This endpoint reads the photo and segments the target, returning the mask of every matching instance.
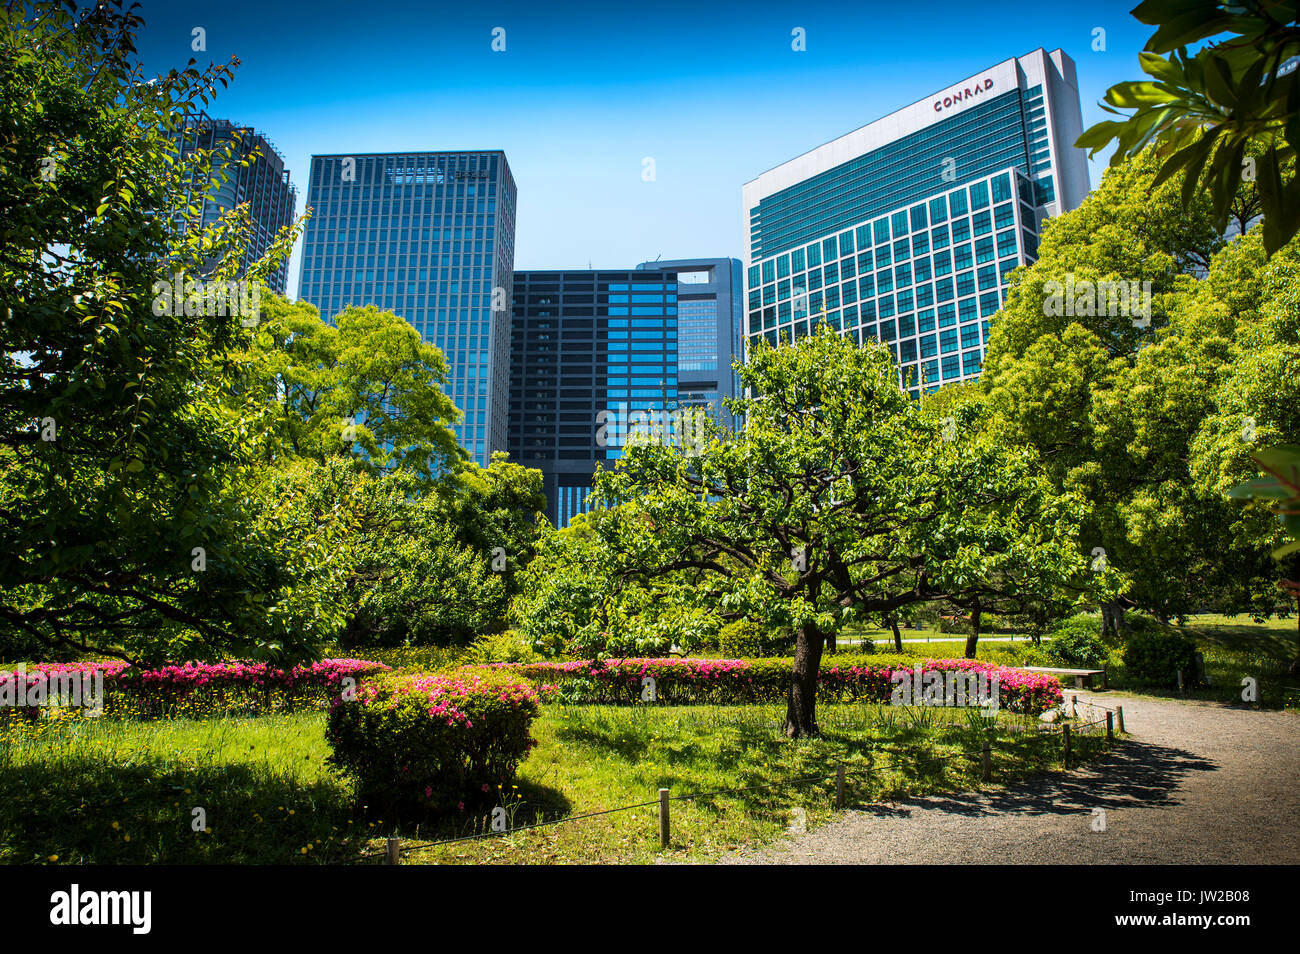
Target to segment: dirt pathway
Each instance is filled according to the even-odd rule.
[[[726,863],[789,863],[917,864],[1002,863],[1300,864],[1300,718],[1295,713],[1255,711],[1210,703],[1141,699],[1109,693],[1096,697],[1109,706],[1123,704],[1129,738],[1085,767],[982,793],[926,797],[854,811],[816,831],[725,859]],[[1093,831],[1096,807],[1105,810],[1105,831]]]

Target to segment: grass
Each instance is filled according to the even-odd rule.
[[[792,742],[776,731],[784,711],[780,706],[612,707],[547,707],[533,728],[539,743],[521,768],[515,789],[489,793],[484,802],[436,826],[369,819],[353,809],[350,784],[326,768],[322,713],[142,722],[74,717],[26,726],[10,725],[0,742],[0,863],[371,863],[382,850],[381,835],[399,833],[412,847],[407,860],[421,862],[648,862],[660,859],[654,806],[502,836],[435,847],[419,847],[417,843],[481,831],[493,804],[506,805],[515,825],[653,801],[660,786],[677,796],[783,783],[779,786],[673,802],[673,842],[667,858],[704,860],[781,834],[801,810],[808,825],[830,817],[835,766],[842,759],[849,769],[848,799],[854,804],[979,786],[979,745],[987,731],[966,711],[836,705],[821,707],[822,737]],[[1003,713],[995,734],[995,776],[1003,781],[1059,763],[1059,737],[1043,735],[1025,721]],[[205,809],[207,831],[194,831],[194,808]],[[786,782],[815,774],[823,780],[788,786]],[[851,774],[870,765],[877,770],[867,778]]]

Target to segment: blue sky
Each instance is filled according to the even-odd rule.
[[[897,3],[635,3],[423,3],[404,0],[316,0],[312,2],[143,0],[144,28],[136,39],[147,70],[159,73],[195,57],[202,65],[240,57],[236,78],[208,112],[257,127],[284,153],[303,208],[311,154],[497,148],[505,151],[518,187],[516,268],[630,267],[644,260],[731,255],[743,259],[741,185],[767,169],[995,63],[1039,47],[1064,49],[1077,64],[1085,127],[1104,115],[1096,104],[1110,84],[1138,77],[1137,54],[1152,31],[1129,15],[1135,0],[1082,4],[1005,3],[991,0]],[[206,30],[207,52],[191,51],[193,27]],[[806,52],[791,50],[793,28],[806,30]],[[491,50],[493,28],[505,28],[505,52]],[[643,158],[655,159],[655,181],[642,179]],[[290,291],[297,296],[298,252],[291,262]],[[1105,52],[1092,50],[1096,28],[1105,30]],[[1105,159],[1091,164],[1095,187]]]

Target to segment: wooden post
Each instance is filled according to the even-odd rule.
[[[1071,734],[1069,724],[1062,727],[1063,734],[1064,752],[1064,765],[1067,769],[1069,767],[1071,751]]]
[[[388,837],[386,840],[386,864],[391,865],[396,865],[400,864],[400,839],[396,837]]]
[[[991,747],[989,741],[985,740],[982,744],[981,754],[982,770],[982,779],[990,782],[992,769],[991,762]]]
[[[1184,680],[1183,673],[1182,669],[1177,669],[1177,687],[1180,692],[1184,691]]]
[[[1113,731],[1113,713],[1107,710],[1106,717],[1106,729],[1108,742],[1113,740],[1114,736]]]
[[[1071,695],[1070,699],[1071,703],[1071,712],[1072,718],[1077,718],[1077,693]]]
[[[661,848],[667,848],[670,841],[669,788],[660,788],[659,793],[659,820]]]
[[[843,810],[845,802],[845,769],[843,763],[837,764],[836,783],[836,797],[835,806],[837,810]]]
[[[1119,733],[1123,734],[1125,731],[1123,707],[1118,705],[1115,709]]]

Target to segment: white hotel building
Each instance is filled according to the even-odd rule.
[[[1073,145],[1083,128],[1074,64],[1064,52],[1039,49],[993,66],[768,171],[742,187],[749,243],[746,252],[746,339],[765,337],[774,344],[808,335],[821,319],[861,342],[874,338],[890,346],[911,394],[979,376],[991,317],[1004,302],[1003,276],[1014,267],[1034,261],[1042,219],[1077,207],[1090,188],[1085,153]]]

